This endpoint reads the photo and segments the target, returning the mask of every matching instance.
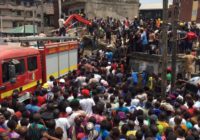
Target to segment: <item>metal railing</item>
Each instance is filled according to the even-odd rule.
[[[2,20],[6,20],[17,21],[24,21],[24,17],[22,16],[2,16]],[[38,17],[32,18],[34,17],[30,18],[26,17],[25,21],[33,21],[34,20],[38,22],[41,22],[41,18],[36,18]]]
[[[74,41],[78,40],[78,38],[72,37],[12,37],[8,38],[4,38],[2,39],[6,42],[20,42],[35,41],[50,41],[48,40],[55,41],[60,41],[58,40],[67,41]]]
[[[8,9],[12,10],[13,9],[18,10],[22,10],[23,11],[24,10],[29,11],[33,11],[33,10],[37,8],[33,6],[31,6],[29,7],[21,5],[14,5],[7,3],[3,4],[0,4],[0,9]]]

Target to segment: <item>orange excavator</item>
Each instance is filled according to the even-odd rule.
[[[68,28],[70,28],[74,25],[70,23],[73,19],[75,19],[80,22],[84,23],[86,25],[91,26],[92,24],[92,22],[88,20],[77,14],[73,14],[69,16],[66,20],[64,24],[66,28],[68,25]]]

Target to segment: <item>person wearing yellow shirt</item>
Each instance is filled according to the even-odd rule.
[[[166,113],[165,112],[161,112],[158,118],[158,120],[157,125],[160,126],[158,125],[162,126],[162,128],[160,127],[158,127],[160,134],[163,134],[165,131],[167,127],[168,129],[169,125],[166,121],[165,119],[166,117]]]
[[[159,28],[160,28],[161,22],[160,18],[156,20],[156,27]]]
[[[151,75],[148,79],[148,86],[151,91],[153,88],[153,77]]]
[[[135,136],[137,131],[135,130],[134,129],[134,125],[135,127],[134,121],[130,120],[128,123],[129,129],[126,134],[127,137],[131,135]]]

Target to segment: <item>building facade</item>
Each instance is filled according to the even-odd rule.
[[[200,23],[200,0],[181,0],[180,9],[180,13],[179,17],[180,21],[185,22],[196,21],[194,22]]]
[[[142,9],[141,11],[140,9],[139,17],[143,19],[158,19],[158,18],[162,19],[163,14],[163,10],[161,9]]]
[[[64,13],[68,15],[74,13],[84,13],[88,18],[92,18],[96,17],[100,18],[104,18],[108,16],[111,17],[118,19],[123,19],[126,17],[130,17],[128,18],[132,19],[136,16],[138,16],[139,6],[139,0],[65,0],[62,5],[62,9]]]
[[[0,0],[0,24],[1,26],[0,31],[3,32],[10,29],[21,26],[26,25],[37,25],[39,31],[41,30],[41,26],[42,22],[43,21],[45,29],[48,30],[48,28],[52,28],[54,25],[54,13],[53,0],[43,0],[43,4],[41,0]],[[42,13],[44,13],[44,20],[42,20]]]
[[[143,4],[140,6],[139,13],[140,18],[145,19],[158,19],[158,18],[162,19],[163,13],[163,7],[162,3],[150,3],[146,4]]]

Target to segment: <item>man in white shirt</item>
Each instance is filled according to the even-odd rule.
[[[197,119],[197,124],[194,125],[194,127],[200,134],[200,115]]]
[[[175,117],[173,117],[169,119],[169,123],[170,127],[174,128],[175,126]],[[186,125],[186,121],[183,117],[181,123],[182,124]]]
[[[84,97],[84,99],[82,99],[79,101],[81,108],[85,111],[87,115],[92,115],[93,114],[92,107],[95,106],[95,103],[93,99],[91,98],[90,97],[89,93],[82,93]]]
[[[75,81],[78,82],[79,86],[81,86],[86,80],[86,76],[81,75],[77,77]]]
[[[70,127],[70,123],[68,119],[69,118],[59,118],[59,111],[54,111],[54,115],[56,124],[56,127],[60,127],[63,131],[63,135],[62,140],[66,140],[67,138],[67,129],[71,128]]]
[[[106,67],[106,75],[109,75],[110,74],[110,70],[112,67],[111,66],[111,62],[108,62],[108,65]]]
[[[95,83],[98,83],[100,79],[96,76],[95,75],[94,73],[91,79],[90,77],[89,84]]]
[[[199,96],[199,100],[195,102],[193,107],[197,110],[200,110],[200,98]]]
[[[75,119],[80,116],[81,116],[85,117],[86,115],[85,111],[81,110],[80,109],[80,105],[79,101],[75,100],[70,103],[74,105],[71,106],[73,106],[73,110],[71,114],[69,114],[71,115],[67,117],[70,125],[70,127],[74,125],[75,123]],[[67,109],[66,107],[66,112],[68,112]]]
[[[65,24],[64,16],[62,14],[61,17],[58,21],[59,25],[59,36],[65,36],[66,32],[64,24]]]
[[[101,77],[102,76],[98,74],[94,74],[94,78],[97,79],[98,83],[100,81]]]
[[[5,105],[4,107],[4,105],[0,105],[0,110],[2,107],[7,108],[5,109],[11,113],[11,115],[14,115],[15,111],[14,110],[10,108]]]

